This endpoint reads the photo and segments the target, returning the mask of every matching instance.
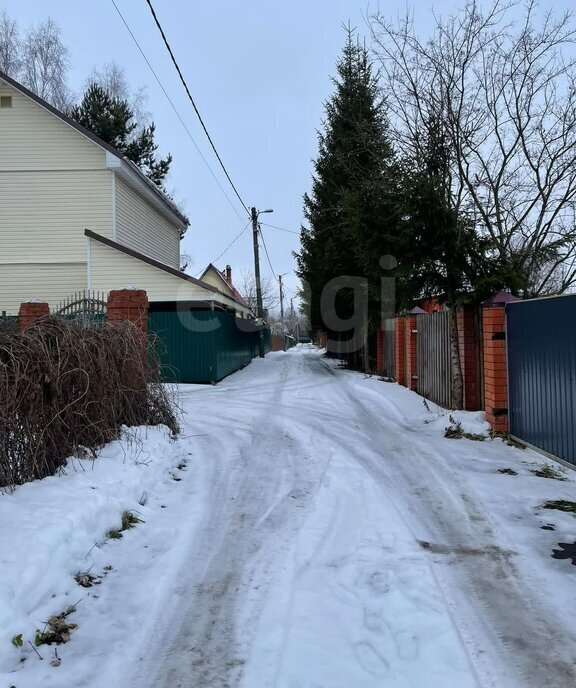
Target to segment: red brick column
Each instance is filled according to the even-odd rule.
[[[396,317],[395,330],[395,376],[398,384],[406,386],[406,358],[405,335],[405,317],[403,316]]]
[[[134,322],[145,334],[147,330],[148,299],[146,291],[137,289],[122,289],[120,290],[114,290],[109,293],[107,307],[107,318],[110,323],[127,320]]]
[[[460,357],[464,386],[464,410],[475,411],[480,410],[479,377],[479,345],[475,314],[477,310],[472,306],[459,306],[457,310],[457,320]]]
[[[20,304],[19,311],[19,329],[22,333],[25,329],[39,320],[50,316],[50,311],[49,304],[45,302],[31,301]]]
[[[508,432],[508,406],[507,383],[506,347],[505,334],[505,307],[501,305],[483,306],[482,314],[483,324],[482,330],[483,344],[484,390],[486,419],[495,431]]]
[[[377,349],[376,372],[379,374],[383,374],[384,366],[384,333],[382,328],[383,324],[381,323],[377,330]]]
[[[405,319],[405,335],[406,357],[406,386],[410,389],[415,391],[417,387],[417,317],[414,315],[408,315]]]

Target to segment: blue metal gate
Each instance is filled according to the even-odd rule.
[[[556,297],[510,303],[506,304],[510,434],[517,438],[558,458],[576,464],[576,295]]]

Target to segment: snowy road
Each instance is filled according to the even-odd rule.
[[[139,688],[304,688],[449,687],[561,688],[576,685],[574,622],[569,617],[575,579],[571,566],[549,559],[550,545],[558,536],[539,529],[536,494],[545,482],[543,495],[562,484],[531,477],[517,479],[495,473],[495,469],[523,453],[498,442],[450,441],[441,436],[447,417],[435,419],[409,391],[339,369],[309,348],[287,353],[273,355],[214,387],[184,389],[187,431],[199,433],[195,451],[210,465],[208,509],[187,545],[172,587],[166,585],[160,615],[139,654],[132,685]],[[520,485],[517,495],[506,494]]]
[[[104,447],[96,461],[71,459],[64,474],[28,484],[0,497],[0,688],[377,688],[571,688],[576,685],[576,619],[573,613],[576,565],[550,557],[553,547],[576,539],[574,515],[541,508],[544,500],[576,500],[576,473],[569,471],[559,480],[536,477],[533,471],[543,457],[493,440],[444,439],[450,416],[401,386],[340,369],[313,348],[269,355],[214,386],[182,386],[183,436],[174,441],[164,428],[144,428]],[[47,618],[72,606],[75,629],[66,645],[32,647],[36,630],[45,628]],[[141,520],[119,540],[108,535],[126,509]],[[454,413],[469,432],[486,431],[481,413]],[[96,577],[92,588],[78,587],[78,571]]]

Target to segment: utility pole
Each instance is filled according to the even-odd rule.
[[[284,316],[283,293],[282,279],[283,275],[279,275],[280,297],[281,320],[281,324],[282,350],[286,352],[286,344],[285,331]]]
[[[259,255],[258,232],[258,217],[260,213],[271,213],[274,211],[270,209],[259,211],[254,207],[251,207],[251,215],[253,235],[256,291],[257,301],[257,317],[259,321],[259,356],[263,359],[265,355],[264,346],[264,340],[263,323],[264,315],[261,284]]]
[[[259,354],[260,358],[264,358],[265,353],[264,348],[263,317],[263,308],[261,284],[259,256],[258,231],[258,213],[255,207],[251,207],[251,213],[253,236],[254,257],[255,269],[256,295],[257,299],[257,318],[259,321]]]

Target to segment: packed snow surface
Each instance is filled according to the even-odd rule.
[[[71,459],[64,474],[20,487],[12,494],[0,495],[0,688],[459,688],[566,688],[576,685],[576,618],[573,612],[576,565],[550,557],[553,547],[576,539],[576,521],[571,514],[541,508],[545,500],[576,500],[575,472],[565,472],[563,481],[538,477],[532,471],[545,461],[540,455],[493,440],[445,439],[444,428],[458,420],[466,432],[488,434],[481,413],[447,413],[400,386],[344,370],[313,348],[300,346],[287,353],[270,354],[214,387],[190,385],[180,387],[183,435],[174,441],[164,428],[139,428],[135,437],[106,446],[95,461]],[[72,605],[77,609],[66,618],[78,625],[65,645],[32,647],[36,630]],[[111,529],[119,529],[122,512],[131,511],[142,520],[116,540],[106,536]],[[93,587],[81,588],[73,578],[80,572],[94,576]],[[22,634],[23,647],[12,646],[11,639]]]

